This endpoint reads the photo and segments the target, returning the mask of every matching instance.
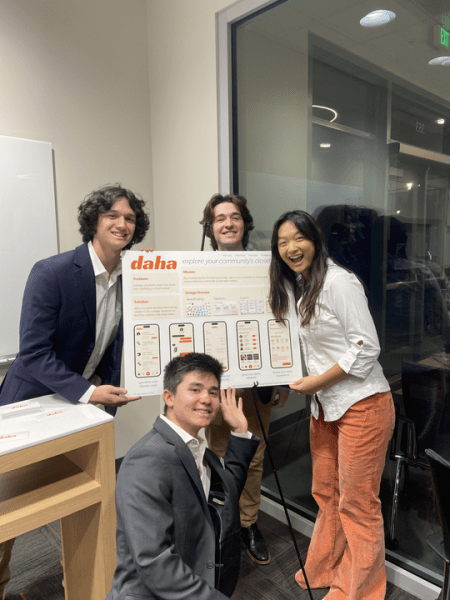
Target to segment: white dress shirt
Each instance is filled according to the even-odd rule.
[[[100,378],[94,375],[95,370],[100,362],[107,348],[113,341],[117,333],[122,313],[121,285],[119,277],[122,271],[122,266],[120,261],[110,276],[95,252],[92,242],[88,242],[88,248],[95,275],[96,295],[96,322],[95,345],[93,351],[83,372],[83,377],[90,380],[93,384],[78,401],[84,404],[88,402],[97,385],[101,384]]]
[[[328,268],[324,284],[316,303],[315,314],[308,325],[304,327],[300,326],[300,339],[309,375],[320,375],[337,363],[350,377],[319,391],[317,395],[323,409],[325,421],[333,421],[339,419],[353,404],[375,393],[390,391],[389,385],[377,360],[380,352],[378,337],[369,309],[363,286],[355,275],[338,266],[328,258]],[[313,395],[311,403],[311,413],[317,420],[319,413],[319,407]]]
[[[205,497],[208,498],[210,487],[211,473],[211,469],[204,457],[207,446],[208,448],[206,440],[199,435],[197,438],[193,437],[183,429],[170,420],[164,415],[160,415],[161,419],[171,427],[181,438],[186,444],[191,451],[195,460],[205,494]],[[231,432],[231,435],[244,438],[251,439],[252,435],[250,432],[242,433],[235,433]],[[221,459],[222,464],[223,466],[223,459]]]

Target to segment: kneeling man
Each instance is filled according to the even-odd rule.
[[[133,597],[154,599],[215,600],[230,597],[236,586],[239,571],[240,545],[239,497],[245,483],[248,468],[260,440],[247,431],[247,421],[242,411],[242,400],[236,401],[234,389],[220,390],[222,366],[217,360],[205,354],[192,353],[174,358],[165,369],[164,386],[165,414],[157,418],[152,429],[127,454],[118,473],[116,496],[118,524],[117,535],[117,566],[108,600],[122,600]],[[232,430],[223,464],[209,448],[199,434],[200,429],[209,425],[218,412],[220,403],[223,416]]]

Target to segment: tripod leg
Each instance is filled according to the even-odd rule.
[[[269,444],[268,439],[265,433],[258,405],[258,401],[259,399],[257,383],[255,383],[251,389],[252,397],[260,424],[266,446],[266,450],[276,482],[282,504],[285,514],[287,522],[301,569],[303,573],[309,594],[310,599],[313,600],[312,594],[302,560],[300,554],[288,511],[277,472],[276,471]]]

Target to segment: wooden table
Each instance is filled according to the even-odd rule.
[[[84,430],[0,456],[0,541],[4,541],[44,525],[57,519],[61,519],[65,596],[67,600],[103,600],[110,589],[116,562],[115,544],[116,518],[114,496],[115,481],[114,438],[113,422],[110,421]]]

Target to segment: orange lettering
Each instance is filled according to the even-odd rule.
[[[154,263],[151,259],[144,262],[142,254],[137,260],[132,261],[131,265],[131,269],[136,270],[136,269],[153,270],[166,270],[172,269],[172,270],[177,268],[177,261],[167,261],[161,260],[161,256],[157,256]]]

